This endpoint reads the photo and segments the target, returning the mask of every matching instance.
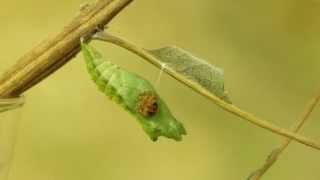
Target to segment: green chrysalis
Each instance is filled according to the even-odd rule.
[[[129,72],[110,62],[104,59],[101,54],[92,47],[85,43],[81,43],[81,47],[88,70],[93,80],[101,91],[106,95],[121,105],[134,116],[140,123],[145,131],[153,141],[157,140],[159,136],[163,136],[174,139],[178,141],[182,140],[182,135],[187,134],[182,124],[174,118],[169,109],[162,99],[159,96],[152,85],[146,80],[136,74]]]

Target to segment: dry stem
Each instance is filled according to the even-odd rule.
[[[68,25],[64,27],[62,31],[55,36],[47,39],[34,48],[19,59],[16,65],[15,65],[0,78],[0,97],[4,98],[7,97],[14,97],[19,95],[36,84],[62,66],[78,53],[80,44],[80,37],[89,37],[96,32],[97,26],[104,26],[125,7],[133,0],[98,0],[95,4],[84,7],[78,16],[75,17]]]

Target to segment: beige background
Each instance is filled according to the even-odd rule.
[[[98,91],[86,72],[82,57],[79,56],[63,68],[34,88],[26,93],[27,103],[21,112],[21,121],[13,166],[10,176],[10,180],[97,180],[105,179],[116,180],[208,180],[217,179],[222,180],[245,179],[250,172],[263,162],[269,151],[283,139],[269,132],[256,127],[222,110],[212,103],[166,75],[162,75],[159,92],[170,106],[176,117],[185,124],[188,134],[182,142],[176,142],[162,138],[156,143],[151,142],[132,117]],[[239,1],[231,0],[137,0],[110,23],[110,30],[144,47],[154,48],[169,44],[174,44],[182,47],[224,69],[226,86],[234,103],[242,108],[283,127],[289,127],[301,113],[304,106],[320,86],[319,74],[320,70],[320,0],[314,0],[243,0]],[[1,61],[0,71],[8,68],[25,52],[44,38],[60,30],[77,12],[84,0],[3,0],[0,7]],[[315,180],[320,178],[319,166],[320,152],[294,142],[273,168],[266,174],[265,179]],[[102,43],[94,43],[111,61],[140,74],[154,83],[160,71],[125,50]],[[319,107],[303,130],[303,134],[319,140],[320,110]]]

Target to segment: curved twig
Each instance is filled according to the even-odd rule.
[[[312,140],[305,137],[289,131],[259,118],[252,114],[244,111],[234,105],[227,103],[219,98],[213,95],[209,92],[200,86],[180,75],[169,68],[165,68],[164,71],[168,74],[174,78],[197,92],[205,97],[209,99],[222,108],[227,111],[257,126],[261,127],[277,134],[294,140],[303,144],[314,148],[320,150],[320,144]],[[136,45],[128,41],[115,36],[103,31],[101,31],[96,33],[93,37],[93,39],[101,40],[107,42],[114,44],[118,46],[126,49],[141,57],[157,67],[157,68],[161,68],[161,62],[158,60],[144,49],[139,47]]]

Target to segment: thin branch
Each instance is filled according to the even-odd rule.
[[[262,166],[251,174],[250,179],[251,180],[259,180],[267,171],[277,160],[280,155],[288,146],[291,142],[293,140],[288,138],[284,140],[279,147],[274,149],[268,156],[268,157],[263,165],[264,166]],[[306,106],[304,111],[300,119],[296,122],[292,128],[292,131],[296,133],[299,131],[306,122],[310,116],[311,113],[319,102],[320,100],[320,90],[317,95],[313,97],[310,101]]]
[[[95,33],[98,26],[103,26],[110,22],[121,10],[129,4],[133,0],[99,0],[95,3],[81,8],[81,12],[66,26],[65,26],[61,32],[54,36],[43,41],[37,46],[20,58],[16,64],[1,77],[0,82],[0,97],[15,97],[21,94],[61,67],[79,52],[80,40],[81,37],[89,37]]]
[[[213,95],[209,92],[197,84],[187,79],[181,75],[175,72],[169,68],[165,68],[164,71],[174,78],[197,92],[205,97],[209,99],[222,108],[227,111],[257,126],[261,127],[277,134],[294,140],[305,145],[312,147],[316,149],[320,150],[320,144],[312,140],[298,134],[291,132],[288,130],[279,127],[267,121],[261,119],[250,113],[246,112],[235,106],[231,104],[225,102],[219,98]],[[111,43],[128,50],[141,57],[157,67],[157,68],[161,68],[161,62],[158,60],[144,49],[139,47],[136,45],[128,41],[115,36],[110,34],[106,32],[101,31],[96,34],[93,38]]]

